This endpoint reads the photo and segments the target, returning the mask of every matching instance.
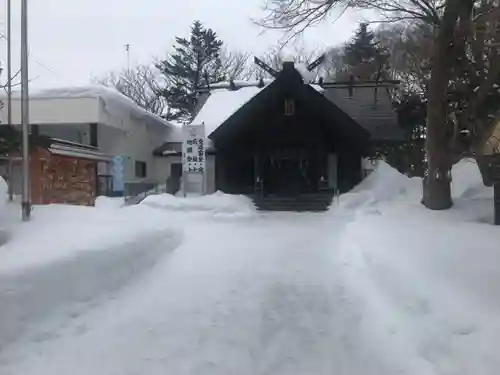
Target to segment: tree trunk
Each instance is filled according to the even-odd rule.
[[[448,141],[446,135],[441,134],[445,124],[440,119],[444,116],[440,113],[443,112],[441,108],[433,109],[428,110],[436,112],[435,116],[428,114],[428,123],[429,133],[435,134],[428,134],[428,139],[426,146],[428,161],[428,173],[424,179],[423,194],[423,198],[422,203],[428,208],[434,210],[444,210],[450,208],[453,204],[451,196],[451,188],[450,184],[451,180],[451,165],[448,153],[445,146]]]
[[[431,98],[433,94],[429,93],[429,97],[427,117],[427,137],[426,146],[428,167],[426,176],[424,180],[423,193],[423,203],[427,208],[435,210],[442,210],[450,208],[453,205],[451,195],[451,161],[448,152],[447,146],[449,139],[446,124],[447,119],[446,112],[446,105],[441,98]],[[435,86],[443,84],[447,86],[449,81],[443,82],[434,82]],[[432,77],[436,81],[444,81],[443,77]]]
[[[451,196],[451,161],[448,148],[449,142],[449,136],[447,118],[447,96],[450,72],[449,64],[452,57],[452,44],[455,26],[458,18],[458,8],[461,0],[447,0],[443,16],[434,45],[431,76],[429,84],[427,118],[427,134],[426,145],[428,168],[427,174],[424,180],[422,204],[433,210],[442,210],[450,208],[453,204]]]

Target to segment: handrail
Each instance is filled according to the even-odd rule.
[[[154,188],[140,193],[133,196],[127,197],[125,199],[125,205],[132,205],[137,204],[144,200],[147,196],[154,195],[162,194],[167,192],[167,184],[159,184],[154,187]]]

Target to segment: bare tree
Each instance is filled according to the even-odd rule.
[[[427,24],[420,23],[416,24],[396,23],[397,24],[384,25],[375,30],[375,38],[383,50],[386,51],[388,58],[388,67],[392,78],[400,80],[401,84],[398,91],[409,93],[425,94],[430,77],[432,43],[433,29]]]
[[[10,79],[11,81],[11,87],[14,88],[21,85],[21,82],[17,79],[20,75],[20,69],[14,73]],[[7,89],[9,77],[8,79],[8,76],[6,82],[1,84],[1,86],[5,93],[7,93]]]
[[[250,63],[250,54],[238,51],[231,51],[226,48],[224,48],[221,53],[222,70],[224,71],[226,75],[228,80],[236,80],[241,79],[243,80],[251,78]]]
[[[164,99],[160,94],[162,88],[164,84],[161,76],[154,66],[147,65],[139,65],[131,69],[125,69],[119,72],[111,72],[102,78],[94,79],[94,82],[107,86],[116,88],[120,92],[134,101],[141,107],[157,115],[164,115],[167,107]]]
[[[321,66],[322,75],[327,78],[337,79],[339,75],[347,70],[346,63],[345,65],[343,54],[343,47],[337,47],[333,47],[329,49],[325,52],[326,56],[325,60]]]
[[[440,16],[444,7],[445,0],[266,0],[264,8],[266,14],[262,19],[256,20],[256,23],[267,28],[284,30],[290,33],[291,36],[295,36],[301,33],[307,28],[315,25],[332,16],[340,17],[344,12],[350,8],[365,9],[372,9],[380,11],[384,17],[385,21],[392,22],[406,20],[420,20],[430,24],[439,25],[441,20]]]
[[[426,90],[428,100],[427,117],[427,137],[426,146],[428,165],[423,194],[423,204],[432,209],[448,209],[452,204],[450,184],[451,180],[451,166],[458,160],[464,149],[469,152],[478,146],[492,125],[491,114],[484,110],[486,103],[497,91],[500,69],[500,29],[498,22],[500,14],[500,5],[497,0],[267,0],[267,14],[260,23],[267,27],[283,29],[291,33],[296,33],[313,24],[322,21],[332,14],[335,9],[342,11],[349,8],[381,10],[385,21],[410,21],[430,26],[429,45],[431,67]],[[465,146],[458,135],[464,130],[468,130],[471,138],[470,147]],[[458,97],[450,109],[450,93]]]

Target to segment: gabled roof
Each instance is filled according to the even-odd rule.
[[[369,138],[370,134],[364,129],[344,111],[334,103],[330,101],[320,92],[315,88],[308,84],[304,84],[301,74],[294,68],[293,63],[289,65],[285,63],[282,70],[274,81],[251,96],[246,102],[235,111],[233,107],[231,110],[224,110],[224,106],[218,108],[224,111],[224,117],[228,116],[221,124],[209,133],[209,138],[225,138],[231,133],[236,132],[239,125],[251,122],[250,119],[263,114],[272,105],[280,102],[286,98],[293,98],[303,103],[311,115],[318,116],[326,120],[326,123],[344,137],[347,138],[356,139],[356,142],[362,143]],[[210,96],[207,101],[207,105],[210,101]],[[221,100],[221,106],[224,104]]]
[[[362,126],[371,133],[371,139],[382,140],[389,140],[398,139],[403,136],[403,131],[399,125],[397,114],[393,107],[391,99],[387,87],[380,87],[376,88],[372,86],[355,85],[351,88],[347,87],[328,87],[324,89],[324,95],[331,101],[348,114]]]
[[[355,83],[350,89],[347,85],[331,86],[327,83],[323,86],[316,84],[304,84],[303,86],[313,89],[318,94],[322,95],[367,131],[373,140],[398,140],[404,137],[403,131],[399,125],[397,115],[393,107],[387,87],[381,86],[376,88],[372,85],[366,85]],[[228,85],[218,85],[216,89],[203,93],[199,110],[192,123],[197,124],[205,124],[207,138],[247,103],[254,100],[257,95],[274,84],[275,80],[268,82],[263,88],[246,85],[239,86],[235,81],[231,84],[238,89],[227,89]]]
[[[205,124],[206,137],[210,136],[218,127],[263,89],[252,85],[252,87],[244,87],[237,90],[217,89],[211,92],[204,104],[192,122],[192,124],[197,125]]]

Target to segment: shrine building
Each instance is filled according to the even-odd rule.
[[[404,137],[392,104],[389,91],[396,83],[384,81],[359,82],[353,79],[343,82],[310,82],[304,68],[291,62],[285,62],[281,71],[274,73],[274,79],[257,83],[235,82],[212,85],[201,90],[198,98],[197,109],[192,125],[205,125],[206,153],[206,189],[208,193],[219,191],[231,194],[251,195],[260,209],[323,210],[330,204],[335,193],[346,193],[362,180],[370,166],[369,157],[376,146],[388,142],[400,142]],[[182,171],[180,138],[170,140],[154,151],[156,156],[170,158],[169,178],[172,189],[179,190]]]

